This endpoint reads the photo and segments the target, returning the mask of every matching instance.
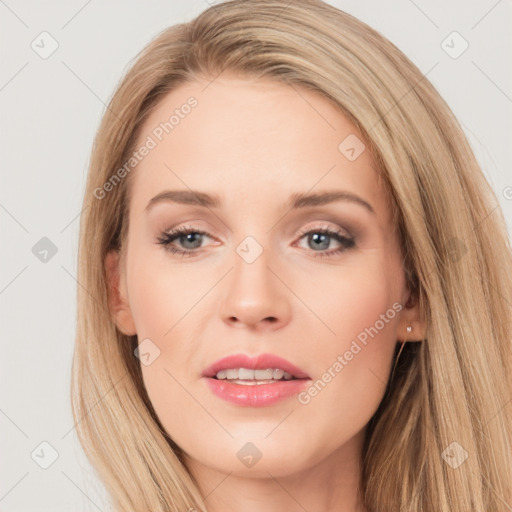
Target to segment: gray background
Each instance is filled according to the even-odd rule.
[[[89,155],[93,138],[108,99],[132,58],[164,27],[190,19],[209,6],[205,0],[139,1],[91,0],[70,1],[0,0],[0,43],[2,63],[0,71],[1,166],[0,213],[2,241],[0,287],[2,346],[0,393],[0,512],[87,511],[107,510],[103,488],[94,475],[77,442],[69,402],[69,387],[76,318],[76,265],[79,217]],[[512,233],[512,130],[511,29],[512,6],[510,0],[389,0],[383,1],[341,0],[328,2],[360,18],[394,42],[425,73],[451,107],[458,118],[500,202]],[[44,236],[58,249],[54,256],[50,251],[43,262],[32,250]],[[50,39],[39,35],[46,30],[58,44],[57,50],[45,60],[30,45],[50,49]],[[452,58],[464,42],[449,35],[457,30],[470,46],[459,58]],[[52,463],[52,449],[40,443],[48,442],[59,455],[46,470],[40,466]]]

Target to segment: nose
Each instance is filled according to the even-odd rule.
[[[289,297],[291,293],[285,284],[284,276],[279,275],[279,270],[275,270],[269,266],[266,256],[266,250],[252,263],[248,263],[237,255],[235,260],[234,267],[229,276],[227,288],[222,307],[222,313],[225,322],[234,327],[262,330],[275,330],[281,328],[289,322],[291,311]]]

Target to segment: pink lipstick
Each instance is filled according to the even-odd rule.
[[[267,406],[297,394],[305,388],[311,379],[308,374],[285,359],[268,353],[252,357],[242,354],[236,354],[220,359],[205,369],[202,375],[210,389],[219,398],[237,405],[254,407]]]

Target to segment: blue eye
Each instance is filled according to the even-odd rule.
[[[328,257],[336,255],[354,247],[355,247],[355,238],[346,235],[341,231],[333,230],[326,227],[318,229],[312,229],[301,233],[301,238],[307,235],[307,242],[313,244],[313,246],[321,250],[321,253],[315,249],[313,252],[316,252],[315,257]],[[339,248],[328,251],[322,251],[327,246],[329,246],[332,239],[336,240],[341,245]]]
[[[201,243],[197,244],[197,238],[200,242],[200,237],[209,235],[207,233],[201,230],[184,227],[180,227],[169,232],[163,232],[158,238],[157,243],[162,245],[173,254],[180,254],[183,256],[190,256],[194,253],[198,252],[194,250],[201,246]],[[180,243],[191,244],[193,247],[185,247],[185,250],[177,248],[171,244],[179,238]]]
[[[325,227],[313,229],[300,233],[299,238],[302,239],[307,235],[307,241],[321,250],[311,249],[315,257],[328,257],[336,255],[355,247],[355,238],[347,236],[341,231],[336,231]],[[191,256],[198,253],[197,249],[201,247],[202,237],[206,237],[211,238],[207,232],[189,227],[184,226],[173,230],[169,232],[162,232],[157,239],[157,243],[162,245],[170,252],[176,255],[187,256]],[[322,250],[330,245],[331,238],[335,240],[341,245],[339,248],[328,251]],[[178,240],[184,249],[177,248],[173,243]]]

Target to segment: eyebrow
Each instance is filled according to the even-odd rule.
[[[371,204],[349,191],[337,191],[327,191],[310,194],[302,193],[295,193],[290,196],[287,207],[291,210],[329,204],[334,202],[343,201],[348,201],[362,206],[375,215],[375,211]],[[220,196],[212,195],[203,192],[191,190],[166,190],[153,197],[148,203],[145,209],[147,211],[157,204],[164,202],[172,202],[180,204],[200,206],[215,209],[220,208],[221,204]]]

